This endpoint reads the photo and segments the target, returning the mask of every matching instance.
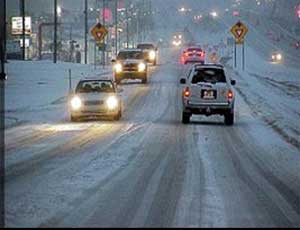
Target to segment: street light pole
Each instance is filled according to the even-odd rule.
[[[56,63],[57,61],[57,0],[54,0],[54,47],[53,62]]]
[[[87,43],[88,27],[88,0],[85,0],[85,8],[84,12],[85,16],[85,37],[84,35],[85,42],[84,46],[85,58],[85,64],[87,64]]]
[[[4,1],[0,1],[1,5],[0,6],[0,51],[1,65],[0,80],[6,80],[5,68],[6,54],[6,50],[5,46],[6,40],[6,0],[2,0]],[[2,223],[2,218],[1,219],[1,225]],[[0,216],[2,217],[2,215]]]
[[[115,55],[117,55],[118,51],[118,0],[115,0]]]
[[[129,48],[129,28],[128,13],[128,2],[126,2],[125,9],[126,24],[126,48]]]
[[[105,68],[105,63],[106,65],[105,61],[106,63],[105,56],[105,43],[106,45],[105,41],[105,37],[103,41],[102,54],[102,60],[103,68]],[[102,21],[104,28],[105,26],[105,12],[106,2],[107,1],[103,0],[102,11]]]
[[[22,19],[22,60],[25,60],[25,0],[20,0],[20,8]]]

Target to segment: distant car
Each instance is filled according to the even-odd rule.
[[[271,62],[276,63],[281,63],[283,60],[283,56],[281,52],[277,51],[276,51],[272,53],[271,56]]]
[[[235,85],[235,80],[230,80],[226,75],[223,66],[215,64],[207,64],[203,65],[199,64],[195,64],[192,68],[187,78],[180,79],[181,84],[185,85],[183,90],[182,97],[183,110],[182,113],[182,124],[188,124],[192,115],[204,115],[208,116],[217,114],[224,116],[224,121],[226,125],[234,125],[234,110],[235,98],[233,90],[231,85]]]
[[[291,46],[292,47],[296,49],[300,49],[300,41],[295,41],[297,42],[294,42],[290,44]]]
[[[82,118],[91,117],[111,117],[115,120],[119,120],[122,115],[122,102],[120,97],[118,94],[122,90],[117,90],[116,86],[112,80],[101,79],[93,80],[94,79],[88,80],[80,80],[76,87],[75,94],[71,98],[69,104],[70,107],[71,121],[77,121]]]
[[[182,46],[184,42],[183,41],[184,37],[183,39],[183,34],[181,33],[175,33],[173,36],[172,41],[172,45],[175,47],[180,47]]]
[[[144,58],[144,54],[142,50],[140,49],[124,49],[120,51],[119,52],[116,59],[111,61],[114,63],[113,69],[114,67],[114,74],[116,83],[118,84],[124,79],[141,79],[143,83],[147,83],[148,74],[148,70],[147,63]]]
[[[186,64],[191,63],[199,63],[204,64],[205,62],[205,51],[198,47],[190,47],[188,48],[183,50],[181,57],[181,62],[186,65]]]
[[[146,61],[149,63],[153,64],[154,66],[157,65],[158,58],[157,47],[153,46],[155,45],[151,43],[141,43],[137,45],[137,49],[139,49],[143,50],[145,57]]]

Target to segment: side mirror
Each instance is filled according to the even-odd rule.
[[[231,80],[231,85],[234,86],[236,85],[236,80]]]
[[[182,78],[181,80],[180,78],[180,84],[186,84],[186,79]]]
[[[117,61],[114,59],[112,59],[111,62],[114,63]]]

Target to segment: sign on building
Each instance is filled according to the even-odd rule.
[[[23,31],[23,23],[22,17],[12,17],[11,20],[12,25],[11,34],[14,35],[22,35]],[[32,26],[31,17],[25,17],[25,33],[26,35],[30,35],[32,32]]]

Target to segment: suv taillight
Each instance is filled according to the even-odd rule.
[[[191,95],[191,93],[189,87],[186,87],[183,92],[183,96],[186,97],[190,97]]]
[[[228,90],[227,94],[227,98],[228,100],[232,100],[234,98],[234,94],[233,94],[232,90]]]

